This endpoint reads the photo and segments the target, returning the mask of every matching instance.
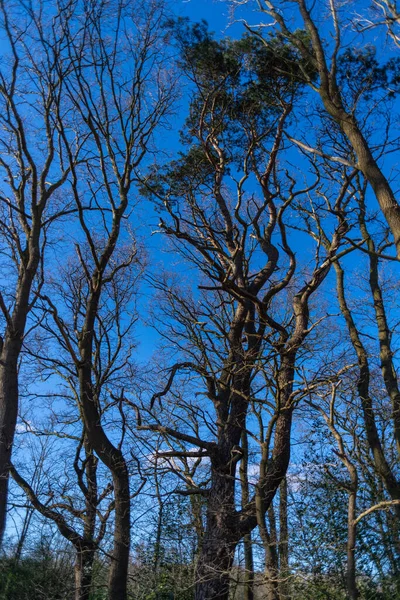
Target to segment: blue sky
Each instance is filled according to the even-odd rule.
[[[177,0],[174,7],[177,14],[188,17],[193,21],[197,21],[204,19],[210,24],[210,28],[215,32],[217,36],[224,35],[229,21],[229,8],[227,3],[214,0]],[[228,35],[233,35],[231,27]]]
[[[189,17],[194,22],[204,19],[208,22],[211,30],[219,37],[226,35],[237,37],[244,31],[242,25],[238,23],[228,28],[229,18],[229,11],[227,3],[213,0],[176,0],[172,8],[177,15]],[[157,334],[148,327],[142,325],[137,331],[140,344],[137,357],[139,361],[146,361],[154,350],[154,345],[158,338]],[[165,240],[160,236],[153,236],[149,242],[152,261],[158,260],[168,266],[179,269],[179,258],[162,255],[162,251]],[[142,210],[147,212],[147,220],[140,229],[140,234],[148,239],[150,230],[157,227],[157,216],[147,208]],[[170,142],[170,149],[175,150],[178,146],[176,129],[168,133]],[[151,290],[144,289],[143,294],[143,307],[147,309],[147,304],[152,294]],[[185,111],[185,97],[181,101],[182,108],[177,117],[177,122],[182,118]],[[312,137],[312,132],[308,131],[307,135]],[[387,168],[391,169],[391,164],[387,163]],[[396,264],[394,269],[398,270]],[[146,310],[143,315],[146,316]]]

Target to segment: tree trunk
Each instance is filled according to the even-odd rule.
[[[353,116],[348,114],[343,111],[331,110],[327,109],[338,123],[349,140],[357,156],[358,162],[358,166],[367,180],[370,184],[374,192],[382,212],[386,220],[393,235],[398,258],[400,255],[400,209],[390,185],[383,173],[376,163],[369,146]]]
[[[254,600],[254,572],[253,549],[252,542],[251,533],[245,535],[243,539],[244,549],[245,568],[244,581],[244,589],[243,596],[244,600]]]
[[[251,532],[244,535],[243,540],[245,568],[243,586],[243,600],[254,600],[254,571],[253,550]],[[248,444],[247,433],[244,429],[241,436],[242,453],[243,453],[239,468],[241,486],[242,502],[242,509],[248,504],[249,500],[248,464]]]
[[[226,531],[226,526],[222,523],[218,526],[216,525],[212,531],[206,531],[206,535],[196,570],[196,577],[195,600],[228,600],[229,595],[230,573],[233,561],[234,553],[237,543],[237,541],[227,540]]]
[[[392,469],[386,458],[380,439],[372,401],[369,390],[370,386],[370,371],[367,351],[363,343],[346,300],[345,293],[344,272],[339,262],[337,260],[334,264],[334,268],[336,272],[337,292],[340,309],[345,319],[348,329],[350,338],[358,359],[359,373],[359,377],[357,385],[358,393],[361,402],[368,444],[372,454],[376,471],[380,475],[391,498],[394,500],[400,499],[400,486]],[[400,517],[400,506],[395,506],[395,511],[398,517]]]
[[[287,494],[287,478],[285,477],[280,486],[279,522],[280,520],[279,533],[279,560],[281,581],[279,585],[280,596],[280,600],[290,600],[290,596],[289,587],[287,579],[289,576],[289,551],[288,538],[289,534],[288,523],[288,514],[287,509],[288,505]]]
[[[279,571],[277,562],[276,549],[273,543],[269,542],[271,543],[265,546],[265,585],[266,589],[265,600],[279,600],[278,579],[279,581]]]
[[[356,516],[356,489],[349,493],[348,508],[348,527],[347,550],[347,574],[346,572],[347,587],[350,600],[357,600],[359,597],[356,581],[356,566],[355,559],[356,537],[356,525],[353,523]]]
[[[161,559],[162,551],[161,543],[163,530],[163,513],[164,507],[160,491],[157,468],[158,470],[158,464],[156,459],[154,472],[155,488],[155,494],[157,499],[158,507],[158,511],[156,533],[156,537],[154,547],[154,560],[153,564],[154,574],[157,579],[157,577]]]
[[[0,547],[2,543],[5,529],[9,478],[9,468],[11,461],[12,447],[16,428],[19,404],[18,373],[18,363],[23,341],[27,318],[30,308],[30,298],[33,281],[39,264],[40,254],[39,244],[40,240],[41,210],[33,213],[31,231],[24,251],[25,259],[20,261],[14,308],[12,313],[7,313],[7,323],[4,338],[0,337]]]
[[[365,138],[353,112],[346,111],[340,88],[336,79],[336,75],[328,71],[326,58],[320,35],[307,7],[305,0],[300,0],[299,7],[305,24],[312,41],[314,53],[314,63],[319,72],[320,78],[319,94],[327,112],[339,126],[351,145],[357,157],[357,165],[372,188],[385,219],[393,235],[398,258],[400,258],[400,207],[389,183],[373,156],[370,146]],[[304,54],[305,58],[309,58],[308,51]]]
[[[271,504],[268,509],[269,533],[266,525],[263,529],[262,538],[265,551],[265,574],[266,600],[279,600],[279,565],[277,549],[277,540],[276,527],[275,510],[273,504]]]
[[[115,508],[114,543],[109,578],[109,587],[108,592],[109,600],[126,600],[127,596],[127,585],[129,561],[130,543],[130,502],[129,479],[128,469],[121,453],[121,462],[118,469],[113,472],[113,476]]]
[[[108,596],[110,600],[127,600],[127,583],[130,546],[130,492],[128,468],[121,450],[113,445],[108,438],[101,424],[101,418],[98,408],[97,400],[94,394],[91,379],[91,367],[89,359],[89,364],[83,364],[79,371],[81,405],[87,438],[91,446],[99,458],[112,474],[115,501],[114,542],[109,575]],[[85,348],[84,356],[91,353]]]
[[[25,543],[28,533],[30,524],[35,510],[31,507],[27,509],[24,519],[22,530],[19,538],[14,557],[15,563],[18,564],[21,558]]]
[[[9,466],[11,463],[11,456],[18,412],[18,361],[21,345],[21,339],[10,339],[7,335],[0,356],[0,543],[2,541],[5,529],[9,478]]]
[[[212,466],[212,478],[211,489],[208,500],[206,529],[196,571],[196,579],[195,600],[228,600],[229,594],[230,572],[232,565],[236,546],[239,541],[236,536],[236,525],[234,517],[235,510],[234,503],[234,478],[227,470],[225,461],[225,470],[222,466],[223,459],[214,458]]]
[[[89,600],[91,589],[95,551],[93,548],[82,548],[82,549],[77,550],[74,572],[75,570],[75,600]]]

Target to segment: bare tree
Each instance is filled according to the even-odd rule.
[[[373,317],[376,327],[379,349],[378,351],[382,378],[387,394],[392,406],[393,441],[400,457],[399,431],[400,399],[398,379],[394,368],[391,335],[384,298],[379,278],[379,257],[387,242],[384,237],[379,249],[368,231],[367,218],[367,210],[365,198],[366,186],[357,178],[358,183],[359,223],[362,238],[366,245],[369,267],[369,281],[370,295],[373,306]],[[371,393],[371,373],[369,353],[362,339],[362,331],[357,324],[346,297],[346,274],[341,264],[339,260],[334,266],[336,272],[337,292],[340,309],[345,319],[351,341],[358,360],[359,374],[357,387],[362,407],[367,438],[377,472],[382,479],[392,500],[399,501],[400,497],[400,490],[396,472],[385,455],[377,421],[376,411]],[[400,516],[398,505],[395,512]]]
[[[15,185],[14,170],[8,165],[9,179],[17,195],[32,186],[36,228],[26,224],[24,196],[14,212],[20,219],[30,245],[25,249],[10,229],[11,255],[20,256],[21,271],[24,275],[21,299],[17,294],[15,305],[21,322],[14,318],[3,302],[3,310],[9,330],[13,322],[13,339],[7,332],[3,342],[4,369],[4,395],[10,404],[11,391],[16,394],[18,353],[21,347],[23,326],[32,303],[27,293],[40,262],[40,233],[43,222],[43,211],[48,198],[68,177],[70,198],[76,215],[75,249],[79,266],[77,295],[68,307],[58,306],[43,292],[42,297],[54,319],[55,342],[67,353],[78,384],[80,408],[87,443],[112,473],[115,502],[114,547],[110,572],[109,596],[115,600],[126,598],[130,521],[130,492],[128,467],[120,444],[115,445],[103,428],[99,392],[92,377],[103,357],[95,355],[96,335],[107,338],[106,324],[102,322],[101,309],[107,301],[107,292],[134,260],[136,252],[124,225],[132,207],[131,200],[136,171],[150,149],[154,131],[169,109],[173,95],[173,75],[166,76],[163,62],[164,8],[159,4],[129,6],[118,0],[114,2],[68,2],[58,5],[56,15],[21,3],[20,12],[33,29],[43,48],[45,72],[33,69],[43,98],[45,121],[42,130],[48,149],[48,157],[40,173],[25,144],[24,120],[17,111],[18,104],[14,100],[19,63],[17,51],[20,44],[33,67],[37,55],[29,50],[24,30],[13,30],[3,6],[5,25],[13,55],[14,65],[11,69],[11,82],[4,86],[8,118],[17,134],[16,146],[23,169],[19,187]],[[5,471],[9,465],[11,441],[8,433],[1,450],[6,450]],[[12,416],[4,414],[13,431],[18,406],[12,402]],[[45,38],[45,18],[50,22],[50,41]],[[123,256],[116,251],[119,239],[124,242]],[[62,174],[51,184],[58,164]],[[41,189],[42,201],[37,199],[37,186]],[[82,158],[79,164],[76,158],[77,150]],[[18,313],[22,301],[26,310]],[[73,296],[74,287],[68,291]],[[121,328],[122,316],[118,315]]]
[[[168,286],[163,282],[166,313],[164,319],[172,323],[168,339],[184,354],[184,361],[173,364],[167,386],[153,397],[152,406],[166,395],[183,374],[195,375],[197,388],[204,386],[201,394],[212,402],[209,409],[198,408],[197,414],[204,420],[196,436],[168,423],[168,415],[152,413],[154,422],[140,426],[186,444],[186,450],[176,449],[175,456],[193,456],[189,446],[196,447],[195,454],[210,459],[210,482],[203,487],[193,486],[192,493],[204,494],[207,499],[206,529],[197,568],[196,600],[228,597],[230,569],[238,542],[252,531],[264,517],[286,473],[290,456],[290,436],[293,410],[299,395],[294,388],[297,356],[311,328],[309,300],[324,280],[337,253],[347,227],[340,210],[350,179],[345,180],[336,202],[336,221],[328,251],[320,256],[318,240],[316,259],[301,276],[289,231],[289,211],[298,198],[307,196],[317,182],[300,189],[293,174],[279,172],[277,157],[282,149],[285,124],[290,115],[294,95],[300,93],[295,71],[290,78],[274,79],[268,61],[274,61],[274,54],[248,39],[237,43],[218,45],[202,28],[196,28],[180,38],[185,69],[196,86],[186,131],[189,149],[156,184],[150,177],[145,184],[164,206],[164,214],[159,227],[188,262],[197,268],[202,280],[196,293],[180,289],[176,282]],[[240,445],[252,401],[268,402],[270,417],[259,441],[261,458],[258,481],[248,503],[239,511],[236,506],[237,468],[244,452]],[[262,372],[268,373],[266,383],[258,385]],[[269,73],[273,81],[263,79]]]
[[[348,495],[348,509],[347,556],[347,568],[346,575],[348,596],[352,600],[359,598],[359,592],[356,579],[356,564],[355,560],[357,533],[356,528],[357,495],[358,491],[358,474],[357,469],[351,457],[351,451],[347,447],[344,436],[337,425],[338,415],[335,405],[337,394],[337,384],[333,384],[332,391],[327,406],[315,404],[310,400],[310,404],[314,409],[320,412],[327,426],[337,445],[337,455],[347,470],[349,479],[348,481],[341,481],[334,475],[330,473],[330,477],[341,487],[345,489]]]
[[[321,402],[322,395],[317,394],[318,400],[308,401],[312,407],[322,415],[337,446],[335,453],[349,474],[346,480],[329,473],[329,477],[348,495],[347,543],[347,589],[350,598],[359,598],[355,555],[358,538],[357,526],[363,517],[380,508],[390,508],[397,517],[399,508],[397,467],[398,461],[398,381],[394,360],[394,339],[396,326],[390,325],[390,310],[380,266],[388,259],[384,253],[389,244],[387,229],[371,215],[366,202],[367,181],[359,173],[355,173],[349,186],[356,202],[346,218],[351,219],[360,232],[363,255],[358,266],[359,286],[364,279],[366,289],[364,293],[365,313],[361,319],[357,314],[357,303],[350,283],[351,269],[344,259],[338,259],[334,263],[338,304],[347,326],[351,351],[344,351],[341,360],[346,359],[352,384],[340,393],[343,397],[339,408],[337,404],[338,382],[333,385],[329,401]],[[360,491],[360,480],[365,485],[365,465],[371,463],[374,474],[368,478],[383,482],[383,500],[373,495],[371,501],[376,507],[366,508],[357,517],[357,498]],[[329,247],[330,240],[326,239],[324,231],[325,224],[313,210],[312,217],[321,237],[322,243]],[[398,528],[396,524],[392,533],[389,554],[398,552]],[[352,351],[358,363],[351,367]],[[365,444],[367,448],[367,456],[363,455],[360,449]],[[354,397],[354,390],[357,390],[359,405]],[[330,169],[331,177],[335,177],[334,170]]]
[[[93,267],[88,246],[80,243],[76,258],[61,268],[60,279],[47,284],[43,290],[41,310],[45,312],[36,350],[33,346],[30,351],[44,374],[55,373],[53,380],[61,393],[63,389],[62,382],[66,382],[73,403],[64,420],[58,417],[58,426],[64,434],[82,420],[83,432],[73,464],[79,486],[86,500],[85,523],[88,528],[84,540],[93,539],[84,556],[87,560],[86,573],[89,577],[88,565],[92,564],[95,551],[102,539],[106,522],[97,505],[104,500],[102,493],[97,493],[96,469],[98,457],[111,473],[112,485],[107,489],[115,495],[112,503],[114,548],[112,552],[108,591],[110,598],[125,598],[130,545],[130,503],[143,486],[130,493],[130,462],[137,471],[138,462],[133,454],[127,461],[125,453],[126,420],[123,409],[124,387],[132,385],[135,373],[133,355],[136,344],[133,338],[133,326],[137,319],[135,304],[138,276],[141,272],[135,245],[125,244],[113,249],[111,266],[106,271],[90,324],[86,325],[88,307],[93,307],[91,282],[88,278],[89,269]],[[85,344],[81,337],[90,325],[91,344],[86,376],[88,380],[82,378],[80,354]],[[82,463],[89,468],[90,485],[82,483],[83,469],[79,465],[81,449],[86,455]],[[99,533],[95,535],[96,518],[102,523]],[[83,582],[76,588],[89,592],[87,580],[83,588]],[[26,484],[21,479],[17,482],[30,494]],[[35,507],[50,519],[55,516],[43,513],[38,503]],[[79,553],[77,559],[77,577],[81,562]],[[79,536],[76,543],[81,544]]]
[[[292,2],[276,2],[268,0],[256,0],[256,5],[261,13],[273,19],[268,26],[277,28],[280,35],[292,45],[307,64],[312,66],[311,72],[303,69],[304,79],[319,95],[327,114],[338,126],[340,130],[348,140],[355,157],[355,165],[361,172],[372,188],[385,219],[393,235],[398,257],[400,258],[400,208],[390,183],[378,163],[379,154],[375,152],[365,133],[365,117],[357,114],[357,103],[362,93],[357,98],[355,103],[344,93],[339,77],[340,63],[343,58],[343,35],[344,29],[341,22],[341,12],[339,4],[334,0],[330,0],[328,10],[331,26],[327,39],[324,39],[324,32],[317,24],[317,14],[320,9],[320,5],[309,6],[306,0],[296,0]],[[384,9],[388,22],[394,22],[391,13],[396,10],[394,4],[384,1],[374,3]],[[299,33],[297,20],[295,29],[291,25],[294,5],[298,9],[297,13],[306,33],[306,39]],[[269,46],[269,37],[263,35],[263,29],[246,25],[247,29]],[[232,3],[237,5],[248,4],[240,1]],[[317,75],[317,82],[312,74]]]
[[[70,106],[62,97],[65,91],[64,80],[69,68],[69,61],[63,56],[66,39],[65,23],[70,18],[73,4],[57,5],[51,15],[45,15],[39,11],[35,17],[18,2],[12,8],[1,2],[0,7],[1,29],[5,38],[6,57],[2,61],[0,77],[1,126],[2,126],[0,167],[2,175],[0,216],[2,268],[3,281],[0,292],[1,325],[0,352],[0,542],[4,533],[7,499],[8,475],[18,410],[18,364],[29,317],[42,283],[44,252],[49,226],[56,218],[71,213],[69,195],[60,193],[70,173],[71,165],[78,165],[79,146],[71,136],[69,159],[55,115],[68,122]]]
[[[74,463],[74,468],[77,478],[77,484],[83,496],[83,506],[73,500],[77,492],[64,486],[59,497],[51,480],[45,489],[36,491],[13,465],[9,466],[12,477],[25,493],[33,508],[46,518],[55,523],[61,535],[72,544],[76,552],[75,565],[75,600],[88,600],[92,589],[93,565],[96,552],[99,548],[106,531],[107,522],[113,510],[114,502],[109,497],[113,487],[108,485],[103,489],[98,488],[97,459],[90,448],[83,434],[76,447]],[[84,457],[79,456],[84,448]],[[50,478],[55,476],[50,470]],[[44,498],[39,498],[44,492]],[[105,503],[106,507],[101,509]]]

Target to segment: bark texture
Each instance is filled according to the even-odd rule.
[[[8,340],[7,336],[2,349],[0,360],[0,543],[3,538],[5,528],[8,492],[9,474],[9,467],[11,463],[11,454],[17,419],[18,409],[18,381],[17,364],[21,345],[20,341]]]
[[[346,572],[347,588],[350,600],[357,600],[360,596],[356,580],[356,545],[357,539],[356,524],[354,523],[356,515],[357,487],[355,483],[349,494],[348,505],[348,526],[347,549],[347,568]]]
[[[82,416],[84,421],[86,434],[90,445],[111,473],[113,482],[115,504],[114,519],[114,542],[109,575],[108,596],[110,600],[127,600],[127,584],[130,544],[130,492],[128,468],[122,452],[111,443],[102,426],[98,400],[94,391],[92,381],[92,356],[94,321],[97,309],[99,297],[94,294],[92,304],[89,303],[86,324],[81,340],[80,349],[82,361],[78,367]]]
[[[18,366],[26,324],[30,308],[32,286],[38,268],[40,255],[40,232],[41,210],[36,212],[35,227],[31,230],[25,252],[25,261],[21,261],[19,269],[16,296],[14,308],[10,315],[4,308],[7,323],[4,338],[0,337],[0,546],[5,531],[9,477],[9,468],[11,464],[13,442],[15,433],[19,405]]]
[[[75,580],[75,600],[89,600],[91,591],[93,568],[93,564],[95,555],[95,551],[93,547],[86,548],[82,547],[77,550],[74,570]]]

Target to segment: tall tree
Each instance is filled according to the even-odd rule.
[[[0,73],[1,152],[0,163],[1,176],[0,219],[2,270],[3,278],[0,291],[1,330],[0,339],[0,544],[4,534],[8,487],[8,473],[18,412],[18,366],[28,320],[42,284],[44,252],[49,226],[56,218],[71,212],[68,193],[60,194],[70,173],[71,166],[76,166],[79,159],[79,144],[71,143],[69,155],[55,117],[69,121],[70,104],[64,100],[64,81],[71,63],[65,55],[67,24],[73,10],[73,3],[58,4],[50,14],[34,13],[21,2],[17,2],[12,6],[0,2],[0,28],[5,39],[4,52]]]
[[[32,305],[28,292],[41,259],[40,248],[45,202],[66,179],[72,208],[77,217],[71,226],[77,259],[76,273],[65,280],[65,293],[71,304],[58,306],[42,289],[41,297],[54,319],[55,340],[68,355],[77,381],[79,404],[87,444],[112,473],[115,502],[114,548],[110,572],[109,595],[114,600],[126,598],[130,527],[130,492],[128,468],[120,445],[114,444],[103,427],[101,401],[93,376],[104,357],[95,355],[97,334],[104,340],[107,336],[107,324],[102,321],[102,310],[115,292],[117,312],[125,294],[118,298],[117,282],[135,258],[135,247],[124,225],[131,208],[135,174],[151,146],[153,133],[169,109],[173,98],[173,77],[164,78],[163,23],[165,15],[162,4],[128,6],[124,1],[110,2],[68,2],[57,5],[56,15],[51,7],[20,4],[13,16],[15,27],[13,31],[3,6],[5,25],[14,61],[9,83],[4,78],[5,113],[17,138],[15,144],[21,165],[21,183],[17,185],[12,166],[5,164],[9,180],[19,201],[13,217],[22,220],[21,230],[29,239],[28,250],[21,244],[12,227],[7,230],[11,245],[10,256],[19,258],[23,284],[22,296],[15,296],[16,314],[23,300],[25,309],[21,323],[15,322],[13,337],[6,332],[3,344],[4,385],[11,389],[4,391],[5,402],[12,407],[12,420],[7,410],[4,417],[13,432],[16,418],[17,363],[27,311]],[[17,112],[19,105],[14,99],[20,60],[16,51],[20,45],[29,61],[26,74],[36,77],[31,88],[42,90],[45,120],[42,130],[49,158],[39,160],[44,166],[39,175],[34,160],[35,152],[29,153],[23,128],[28,121]],[[42,53],[31,53],[25,32],[19,30],[17,19],[22,15],[32,28]],[[30,189],[31,181],[36,225],[32,227],[25,212],[25,197],[20,194]],[[1,447],[6,452],[5,473],[10,459],[11,439],[8,435]],[[3,312],[9,332],[14,318],[3,301]],[[62,175],[55,179],[57,165],[63,168]],[[117,320],[123,331],[123,316],[117,313]],[[37,199],[37,186],[41,190],[43,203]],[[37,143],[41,149],[44,143],[39,139]],[[35,60],[39,61],[40,69],[35,67]]]
[[[292,71],[284,76],[274,76],[275,55],[254,39],[246,38],[237,42],[215,42],[202,24],[186,31],[181,22],[178,36],[184,69],[195,86],[190,111],[183,138],[188,148],[164,175],[150,176],[144,184],[165,209],[159,228],[186,260],[197,268],[202,281],[198,291],[180,290],[176,282],[165,290],[164,303],[171,323],[170,340],[183,351],[184,361],[174,364],[166,388],[154,396],[153,403],[167,394],[182,373],[193,373],[204,388],[203,395],[211,401],[213,417],[207,412],[196,436],[164,423],[162,415],[152,414],[159,421],[141,426],[195,447],[198,454],[209,458],[211,470],[209,483],[202,489],[194,487],[191,492],[203,494],[207,497],[206,528],[197,567],[196,600],[214,598],[227,599],[229,592],[229,574],[236,546],[264,517],[286,472],[290,456],[290,436],[293,410],[297,396],[294,387],[297,355],[310,330],[310,299],[326,277],[347,227],[339,212],[349,181],[339,190],[330,248],[303,274],[305,281],[297,278],[300,269],[289,233],[289,211],[298,197],[305,197],[314,185],[301,189],[293,175],[280,171],[278,158],[283,145],[283,133],[291,112],[294,98],[301,93],[296,62],[292,60]],[[237,510],[237,468],[243,452],[240,445],[252,400],[267,397],[272,393],[270,419],[262,434],[260,471],[256,491],[242,509]],[[268,384],[257,387],[262,372],[269,373]],[[185,450],[175,450],[175,456],[185,456]],[[284,45],[282,52],[290,54],[290,49]]]
[[[69,300],[68,305],[55,303],[47,296],[43,298],[53,316],[57,340],[66,355],[77,383],[80,413],[88,443],[112,475],[115,506],[114,517],[114,542],[109,577],[108,595],[114,600],[126,600],[130,542],[130,486],[128,465],[123,452],[124,426],[118,443],[107,433],[103,420],[103,388],[96,384],[96,373],[101,372],[101,385],[109,379],[127,358],[119,357],[120,343],[131,327],[130,320],[125,323],[122,308],[133,292],[129,269],[136,256],[136,246],[125,226],[126,218],[131,211],[136,173],[150,147],[154,131],[170,108],[173,97],[173,78],[166,82],[163,77],[163,31],[164,8],[159,4],[129,6],[122,2],[95,2],[84,5],[82,17],[68,32],[68,51],[72,64],[66,84],[67,96],[73,107],[75,120],[87,158],[85,166],[77,169],[70,161],[72,193],[78,216],[76,245],[76,268],[61,286],[61,299],[63,292]],[[72,153],[69,133],[64,122],[59,119],[58,124],[71,161]],[[114,389],[114,402],[121,407],[121,399]],[[107,311],[113,305],[114,314]],[[112,334],[109,327],[116,327]],[[92,210],[84,210],[87,204]]]

